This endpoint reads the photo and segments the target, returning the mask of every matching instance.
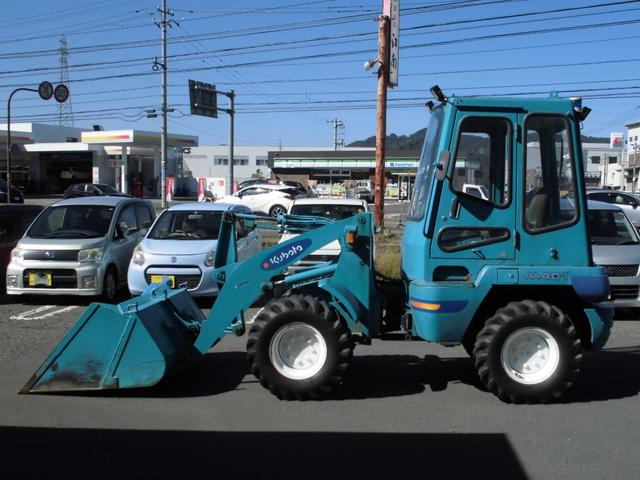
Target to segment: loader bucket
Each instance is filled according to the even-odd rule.
[[[152,284],[142,295],[116,305],[92,303],[74,326],[20,391],[20,393],[55,392],[145,387],[156,384],[165,376],[176,372],[190,360],[194,360],[202,355],[193,345],[204,316],[186,290],[171,290],[167,284]]]

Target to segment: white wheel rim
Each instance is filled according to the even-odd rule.
[[[557,370],[560,359],[560,351],[557,341],[545,330],[538,328],[522,328],[513,332],[508,336],[501,349],[501,365],[509,377],[519,383],[529,385],[543,382],[552,376]]]
[[[317,374],[326,363],[327,355],[327,345],[321,333],[311,325],[299,322],[295,322],[280,328],[273,337],[270,343],[269,353],[271,362],[275,369],[282,375],[290,379],[301,380],[310,378]]]

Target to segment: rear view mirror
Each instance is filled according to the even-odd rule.
[[[450,153],[447,149],[441,152],[440,156],[436,165],[436,176],[438,181],[442,181],[446,176],[449,162],[450,158]]]

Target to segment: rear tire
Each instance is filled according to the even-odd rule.
[[[309,295],[290,295],[273,301],[266,305],[255,319],[248,336],[247,355],[251,371],[264,387],[281,399],[319,399],[332,391],[335,386],[341,383],[351,360],[354,345],[348,328],[325,300]]]
[[[269,211],[269,215],[272,217],[277,217],[278,215],[282,215],[286,214],[286,208],[281,205],[275,205],[271,207]]]
[[[477,372],[484,386],[504,401],[515,403],[546,403],[560,398],[572,385],[575,378],[579,371],[582,354],[581,342],[571,321],[559,308],[540,301],[525,300],[509,303],[506,307],[499,309],[493,317],[489,318],[477,337],[473,353]]]

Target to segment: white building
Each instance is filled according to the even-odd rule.
[[[607,187],[615,189],[628,190],[625,178],[625,173],[623,161],[623,149],[617,148],[610,148],[609,144],[603,143],[583,143],[582,147],[585,175],[585,179],[588,187],[601,188]]]
[[[627,129],[626,152],[627,163],[626,168],[626,174],[627,190],[637,192],[640,190],[640,183],[639,179],[640,173],[640,122],[636,122],[626,125]]]

